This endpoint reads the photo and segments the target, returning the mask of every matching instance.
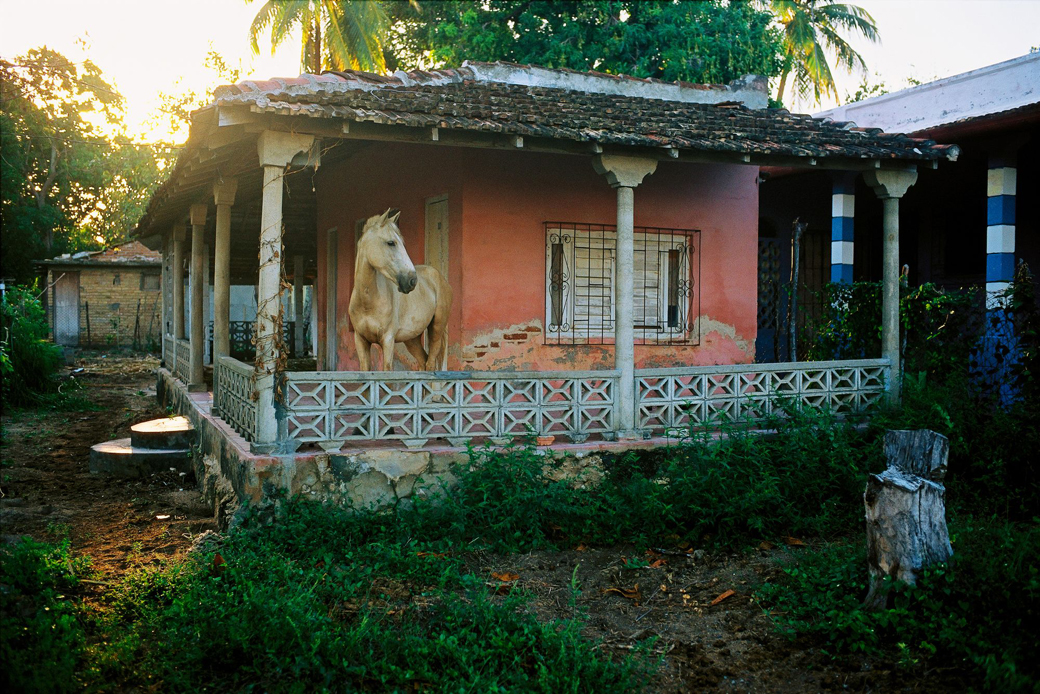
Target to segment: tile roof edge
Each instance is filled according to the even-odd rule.
[[[357,90],[368,91],[421,85],[432,86],[467,82],[494,83],[661,100],[683,103],[711,104],[738,102],[751,109],[765,109],[768,105],[768,87],[765,77],[748,75],[725,85],[696,84],[685,82],[667,82],[652,78],[641,78],[590,71],[585,72],[561,68],[551,68],[503,62],[486,62],[464,61],[461,67],[436,70],[397,71],[391,76],[353,70],[325,71],[319,75],[305,74],[292,78],[274,78],[266,80],[245,80],[236,84],[217,87],[213,95],[215,102],[246,101],[281,94],[309,94],[332,93]]]

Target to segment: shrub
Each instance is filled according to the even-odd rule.
[[[68,540],[54,547],[25,538],[12,546],[0,546],[0,660],[4,665],[0,670],[4,691],[19,692],[63,692],[78,689],[75,673],[81,657],[85,638],[78,616],[79,611],[71,599],[77,588],[77,574],[86,569],[86,562],[71,559]]]
[[[46,315],[39,300],[35,296],[35,286],[29,288],[10,287],[0,305],[0,373],[3,382],[0,394],[5,406],[41,405],[47,395],[56,392],[58,384],[54,377],[62,363],[62,351],[60,347],[47,341],[48,329]]]

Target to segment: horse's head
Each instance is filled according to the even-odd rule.
[[[406,294],[412,291],[417,285],[417,275],[414,265],[408,255],[397,222],[401,211],[388,209],[385,213],[371,217],[365,223],[362,235],[358,243],[358,258],[363,258],[378,272],[397,285],[400,291]]]

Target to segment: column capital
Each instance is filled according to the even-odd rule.
[[[615,188],[623,187],[634,188],[641,184],[644,178],[655,172],[658,162],[654,159],[623,155],[599,154],[593,160],[593,165],[597,173],[606,176],[610,185]]]
[[[916,181],[918,176],[916,168],[897,170],[871,170],[864,172],[864,178],[866,182],[880,199],[900,199]]]
[[[256,142],[261,166],[273,166],[284,167],[288,165],[298,153],[310,153],[315,142],[315,137],[311,135],[277,131],[264,131]],[[309,164],[317,166],[318,155],[314,154]]]
[[[208,210],[208,205],[205,203],[198,203],[192,205],[190,209],[190,221],[192,226],[205,226]]]
[[[237,191],[237,179],[233,178],[226,178],[214,182],[213,187],[213,191],[214,201],[216,205],[225,205],[230,206],[234,204],[235,198]]]

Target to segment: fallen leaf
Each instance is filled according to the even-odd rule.
[[[417,552],[417,556],[421,558],[447,558],[447,553],[426,552]]]
[[[790,536],[785,538],[784,537],[785,544],[793,546],[805,546],[805,543],[799,539]]]
[[[580,543],[579,545],[574,548],[574,551],[581,552],[585,551],[588,549],[586,545],[584,543]]]
[[[641,597],[641,593],[638,582],[631,589],[621,588],[612,588],[602,589],[602,594],[608,594],[612,593],[620,595],[627,599],[633,600],[638,607]]]
[[[511,572],[492,572],[492,577],[500,581],[505,582],[514,582],[520,578],[518,574]]]
[[[210,572],[213,577],[220,576],[226,569],[226,562],[220,553],[216,553],[213,558],[210,568]]]
[[[649,565],[649,568],[654,569],[661,568],[667,564],[667,559],[661,558],[656,560]]]
[[[720,603],[730,597],[737,593],[731,589],[724,592],[714,599],[710,604],[714,606]]]
[[[766,541],[762,541],[759,546],[759,549],[765,551],[771,550],[774,546],[772,542]]]

